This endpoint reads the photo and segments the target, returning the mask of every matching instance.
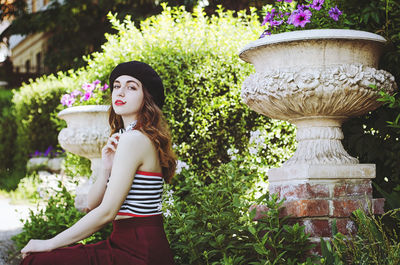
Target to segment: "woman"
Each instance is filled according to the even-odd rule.
[[[161,111],[164,101],[164,88],[161,80],[157,73],[147,64],[135,60],[117,65],[110,75],[109,82],[112,93],[112,103],[109,113],[109,121],[111,128],[111,135],[107,143],[102,150],[102,173],[93,185],[89,193],[88,203],[90,211],[81,219],[71,227],[52,238],[47,240],[31,240],[21,251],[25,258],[21,264],[74,264],[125,264],[173,264],[173,259],[163,227],[161,211],[161,204],[162,184],[164,180],[169,181],[173,176],[176,166],[176,161],[171,146],[171,138]],[[113,232],[107,240],[94,244],[84,245],[80,244],[70,247],[63,248],[87,237],[98,230],[110,221],[113,221]]]

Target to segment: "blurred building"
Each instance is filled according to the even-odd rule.
[[[17,35],[11,36],[9,41],[11,53],[10,59],[13,65],[13,72],[17,74],[25,74],[29,75],[34,74],[41,74],[46,72],[46,68],[43,62],[43,56],[46,51],[46,44],[48,37],[48,33],[38,33],[26,36]]]
[[[35,33],[37,34],[23,35],[12,35],[6,41],[8,44],[8,50],[4,49],[0,51],[0,58],[3,65],[8,64],[7,66],[12,72],[13,80],[9,80],[14,84],[18,86],[21,82],[26,81],[30,78],[34,78],[43,74],[47,71],[43,61],[44,55],[46,52],[46,44],[49,37],[49,33]],[[46,8],[50,1],[51,0],[26,0],[27,5],[29,12],[37,12]],[[10,21],[3,21],[5,27],[10,24]]]
[[[44,73],[46,69],[43,63],[43,56],[46,50],[46,44],[48,37],[48,33],[38,33],[30,35],[25,36],[17,35],[11,36],[9,40],[9,47],[11,51],[10,59],[13,65],[13,71],[18,74],[40,74]],[[50,0],[26,0],[29,12],[36,12],[46,7]]]

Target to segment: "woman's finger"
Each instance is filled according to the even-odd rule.
[[[115,152],[116,151],[116,147],[110,143],[111,144],[108,144],[105,146],[106,150],[110,150],[111,148],[111,151]]]
[[[119,139],[120,135],[119,133],[116,133],[114,134],[110,137],[109,138],[108,142],[109,142],[113,143],[118,144]]]

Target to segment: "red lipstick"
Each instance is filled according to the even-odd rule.
[[[125,105],[123,104],[127,103],[121,100],[117,100],[113,103],[115,103],[115,105],[120,106]]]

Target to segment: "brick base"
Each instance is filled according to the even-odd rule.
[[[285,199],[280,215],[283,216],[290,216],[290,222],[296,222],[305,226],[305,230],[316,243],[320,237],[329,239],[332,235],[332,231],[333,223],[336,222],[337,231],[348,236],[356,231],[355,223],[350,219],[352,212],[358,209],[361,209],[372,214],[384,214],[384,199],[374,199],[372,196],[372,190],[371,179],[375,177],[375,166],[368,164],[359,164],[357,165],[306,165],[286,167],[272,170],[270,174],[270,184],[269,189],[271,193],[277,194],[280,199]],[[255,220],[264,216],[263,212],[269,209],[265,206],[254,206],[257,208]],[[319,245],[314,251],[318,252]]]

